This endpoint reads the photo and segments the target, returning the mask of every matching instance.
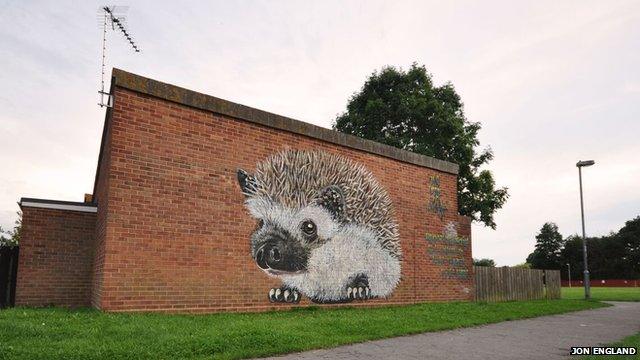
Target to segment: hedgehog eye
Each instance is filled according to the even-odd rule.
[[[313,221],[309,220],[304,220],[301,225],[301,229],[304,234],[308,236],[315,236],[317,233],[317,229],[316,225]]]
[[[258,227],[261,228],[264,226],[264,220],[262,219],[258,219]]]

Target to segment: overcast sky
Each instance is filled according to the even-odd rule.
[[[371,72],[388,64],[406,68],[414,61],[425,65],[437,83],[452,82],[464,101],[468,120],[482,123],[481,143],[494,149],[495,159],[489,166],[500,186],[509,186],[511,197],[496,218],[498,227],[495,231],[476,225],[473,230],[473,257],[491,257],[500,265],[520,264],[533,249],[536,234],[545,221],[556,221],[564,236],[579,232],[580,224],[577,159],[595,159],[596,166],[584,170],[587,233],[598,236],[620,228],[624,222],[640,214],[640,1],[530,1],[528,6],[509,1],[376,2],[369,1],[222,1],[194,2],[130,1],[126,25],[143,52],[135,55],[120,34],[108,31],[108,65],[240,103],[326,127],[343,111],[350,95],[358,90]],[[102,33],[96,16],[100,3],[88,1],[0,1],[0,225],[8,229],[14,220],[20,196],[79,201],[92,190],[105,111],[97,107]]]

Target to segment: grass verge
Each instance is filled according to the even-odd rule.
[[[635,347],[636,349],[640,349],[640,333],[630,336],[618,342],[608,344],[608,346],[616,346]],[[638,359],[638,355],[598,355],[594,356],[586,356],[579,358],[582,360],[602,360],[625,359]]]
[[[79,310],[15,308],[0,311],[0,359],[133,359],[231,359],[264,356],[320,348],[416,333],[449,329],[602,307],[607,305],[593,301],[571,300],[540,300],[534,301],[495,303],[429,303],[407,306],[375,308],[353,308],[323,309],[316,307],[277,312],[244,314],[180,315],[148,314],[110,314],[88,309]]]
[[[640,301],[640,287],[591,287],[591,296],[594,300],[605,301]],[[571,287],[573,288],[563,287],[562,290],[562,299],[584,299],[584,288],[580,287]]]

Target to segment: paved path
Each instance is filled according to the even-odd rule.
[[[594,346],[619,340],[630,335],[640,332],[640,302],[609,302],[615,306],[552,316],[547,316],[524,320],[510,321],[477,327],[394,338],[338,347],[333,349],[319,350],[287,355],[270,359],[438,359],[571,359],[567,355],[570,346]]]

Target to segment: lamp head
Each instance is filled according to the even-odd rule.
[[[586,167],[591,166],[595,164],[595,161],[593,160],[589,160],[581,161],[583,160],[579,161],[578,161],[576,165],[578,167]]]

